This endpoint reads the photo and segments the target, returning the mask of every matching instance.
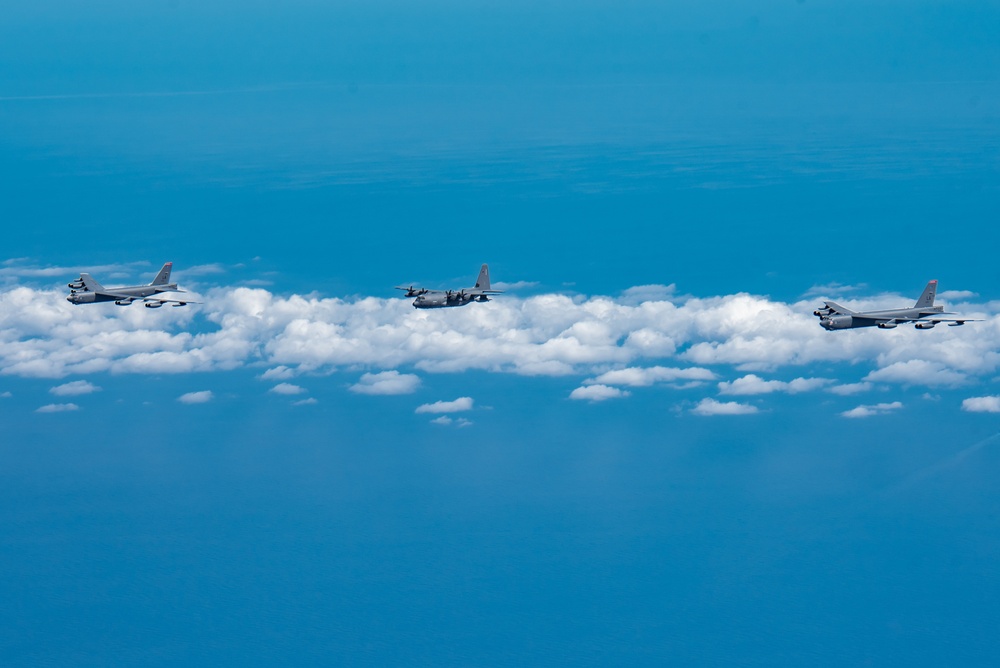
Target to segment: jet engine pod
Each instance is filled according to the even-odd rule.
[[[121,306],[130,306],[133,300],[129,299],[130,300],[117,300],[116,299],[115,304]]]
[[[85,287],[83,282],[81,281],[77,281],[69,283],[66,285],[71,289],[81,289]]]
[[[837,315],[839,316],[826,317],[821,320],[821,325],[828,330],[843,329],[851,328],[853,324],[853,317],[848,315]]]
[[[897,327],[897,323],[893,321],[888,321],[886,322],[879,322],[877,325],[878,328],[885,329],[891,329]]]
[[[916,329],[930,329],[934,327],[938,323],[930,322],[918,322],[914,324]]]
[[[163,306],[163,302],[155,301],[151,302],[146,302],[145,305],[146,308],[158,308]]]

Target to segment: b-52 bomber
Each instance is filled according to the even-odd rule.
[[[415,297],[413,306],[420,309],[439,308],[463,306],[473,301],[482,302],[490,302],[489,295],[499,294],[503,291],[491,290],[488,264],[483,264],[474,287],[457,290],[432,290],[410,286],[396,286],[396,289],[406,290],[406,297]]]
[[[88,273],[82,273],[77,280],[68,284],[71,291],[66,300],[75,305],[113,301],[116,305],[127,306],[136,300],[143,301],[146,308],[158,308],[169,302],[175,307],[184,306],[189,303],[198,303],[185,300],[167,299],[157,296],[165,292],[185,292],[178,289],[177,284],[169,282],[173,262],[166,262],[150,284],[145,285],[111,288],[105,288]]]
[[[930,329],[944,321],[950,326],[959,326],[974,320],[967,318],[943,318],[938,316],[952,313],[943,311],[944,306],[935,306],[934,301],[937,289],[937,280],[931,280],[913,307],[878,311],[856,312],[831,301],[825,301],[824,306],[814,311],[814,315],[820,318],[820,325],[829,331],[873,326],[883,329],[892,329],[898,325],[913,322],[916,329]]]

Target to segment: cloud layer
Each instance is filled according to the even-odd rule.
[[[365,372],[350,390],[363,394],[406,394],[419,388],[418,375],[396,371],[404,367],[428,373],[453,373],[473,370],[530,376],[580,376],[582,385],[573,397],[593,400],[627,395],[628,389],[660,385],[680,388],[717,381],[719,394],[732,396],[829,390],[836,393],[863,392],[880,385],[959,386],[989,377],[1000,365],[1000,304],[961,305],[963,314],[985,320],[964,327],[826,332],[811,315],[816,299],[790,304],[744,293],[704,298],[678,298],[671,286],[639,286],[614,297],[544,294],[522,299],[512,295],[458,309],[418,311],[405,299],[362,298],[353,300],[296,295],[280,296],[266,290],[243,287],[216,288],[200,296],[203,307],[155,310],[107,305],[71,306],[61,292],[20,285],[0,295],[0,374],[49,378],[105,372],[154,374],[222,371],[249,366],[262,367],[262,379],[283,382],[300,375],[356,370]],[[844,386],[809,373],[820,364],[826,375],[833,364],[854,381]],[[884,295],[848,302],[853,308],[873,307],[906,299]],[[787,380],[764,377],[784,373]],[[293,387],[278,384],[277,393]]]

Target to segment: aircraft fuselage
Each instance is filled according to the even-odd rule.
[[[99,291],[81,290],[72,290],[70,295],[65,299],[75,305],[91,303],[115,302],[121,305],[128,305],[135,299],[139,300],[163,292],[177,291],[177,283],[170,284],[151,286],[151,285],[116,288],[111,289],[112,294]]]
[[[484,302],[490,300],[484,295],[479,296],[455,294],[449,295],[441,293],[442,294],[426,294],[417,296],[412,305],[416,308],[420,309],[443,308],[463,306],[475,301]]]
[[[928,308],[915,308],[895,309],[847,314],[832,314],[821,318],[820,323],[827,330],[858,328],[879,326],[883,328],[894,328],[898,322],[908,322],[943,313],[943,306],[937,306]]]

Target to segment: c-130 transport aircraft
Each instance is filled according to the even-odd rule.
[[[489,295],[502,294],[502,291],[491,290],[488,264],[483,264],[474,287],[457,290],[432,290],[410,286],[396,286],[396,289],[406,290],[406,297],[416,297],[412,305],[416,308],[427,309],[463,306],[473,301],[482,302],[490,302]]]
[[[935,306],[934,301],[937,290],[937,280],[931,280],[913,307],[878,311],[856,312],[831,301],[825,301],[824,306],[814,311],[814,315],[820,318],[820,325],[830,331],[834,330],[876,326],[881,329],[892,329],[898,325],[913,322],[916,329],[930,329],[942,322],[947,322],[949,326],[959,326],[974,319],[965,318],[943,318],[938,316],[952,313],[943,311],[944,306]]]
[[[165,292],[185,292],[178,289],[177,284],[169,282],[173,262],[167,262],[161,268],[151,283],[146,285],[111,288],[105,288],[88,273],[81,273],[77,280],[66,285],[72,290],[66,300],[75,305],[113,301],[116,305],[127,306],[137,300],[142,301],[147,308],[158,308],[169,302],[176,307],[183,306],[189,303],[199,303],[185,300],[167,299],[155,296]]]

